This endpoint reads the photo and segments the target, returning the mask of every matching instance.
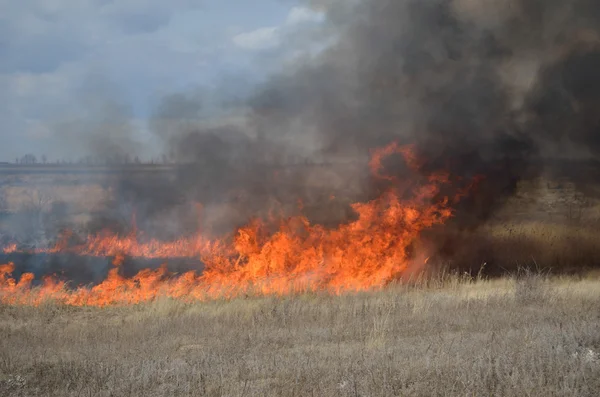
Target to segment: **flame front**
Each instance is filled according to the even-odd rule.
[[[149,301],[162,296],[185,300],[201,300],[224,297],[228,298],[249,294],[287,294],[311,291],[325,291],[337,294],[350,291],[361,291],[380,288],[405,275],[411,267],[411,248],[423,230],[446,221],[452,214],[449,199],[433,199],[439,195],[441,185],[450,183],[445,173],[431,175],[423,182],[398,181],[381,173],[383,158],[395,154],[401,154],[410,168],[419,167],[418,162],[411,148],[393,144],[372,153],[371,170],[375,177],[393,182],[393,187],[373,201],[351,205],[357,215],[356,220],[332,229],[312,224],[303,216],[267,221],[255,220],[238,230],[232,237],[212,241],[201,236],[170,242],[151,241],[141,244],[134,235],[123,238],[109,234],[89,237],[84,245],[69,248],[64,241],[49,251],[56,252],[69,251],[81,254],[115,257],[114,267],[104,281],[93,287],[67,288],[65,284],[53,277],[46,277],[39,286],[32,286],[33,274],[24,274],[17,280],[13,276],[14,268],[12,264],[0,266],[0,301],[12,304],[38,304],[48,299],[71,305],[89,305],[132,304]],[[132,278],[121,277],[119,270],[123,255],[158,258],[181,257],[199,257],[206,266],[201,274],[190,272],[180,275],[171,275],[164,266],[156,270],[145,269]]]
[[[2,249],[4,254],[9,254],[17,251],[17,244],[13,243],[7,246]]]

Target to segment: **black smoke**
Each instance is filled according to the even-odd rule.
[[[377,193],[363,166],[370,149],[395,141],[414,145],[424,163],[420,171],[424,175],[443,168],[459,181],[458,188],[481,176],[481,183],[458,205],[454,225],[471,230],[490,219],[515,192],[521,180],[534,178],[559,157],[581,158],[596,157],[600,149],[600,6],[596,1],[521,0],[491,1],[479,0],[329,0],[310,3],[327,14],[318,43],[332,43],[318,53],[275,75],[242,102],[237,97],[208,109],[200,97],[173,96],[165,99],[155,114],[151,127],[172,160],[183,163],[172,177],[142,183],[127,181],[120,184],[117,197],[137,206],[138,220],[143,219],[155,230],[157,216],[167,213],[175,214],[170,222],[178,226],[189,222],[191,203],[203,203],[210,214],[218,214],[226,227],[244,223],[249,217],[264,214],[277,202],[291,212],[301,198],[313,220],[330,224],[346,221],[351,215],[347,202],[371,198]],[[385,172],[402,176],[403,170],[390,164]]]
[[[373,0],[350,2],[325,2],[337,42],[309,65],[275,78],[253,103],[263,116],[261,128],[275,135],[286,134],[289,127],[301,119],[317,138],[319,150],[331,155],[357,156],[372,148],[397,140],[406,143],[416,143],[420,156],[426,160],[423,172],[445,169],[455,176],[468,180],[477,174],[485,177],[471,196],[460,205],[456,221],[474,227],[492,216],[516,190],[519,181],[539,175],[546,163],[565,152],[565,144],[575,158],[598,155],[598,102],[600,74],[598,54],[600,7],[596,2],[585,0],[572,2],[521,0],[498,2],[458,0],[454,1]]]

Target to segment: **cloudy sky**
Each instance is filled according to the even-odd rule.
[[[98,103],[117,103],[123,118],[141,131],[161,98],[172,93],[191,91],[200,87],[226,87],[230,90],[240,89],[262,79],[297,51],[303,51],[302,42],[295,33],[321,23],[323,16],[291,0],[169,0],[0,0],[0,132],[3,138],[0,148],[0,161],[11,161],[27,152],[52,157],[66,156],[56,136],[57,128],[71,120],[82,120],[97,111]]]

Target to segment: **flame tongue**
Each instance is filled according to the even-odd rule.
[[[382,287],[406,273],[411,263],[411,248],[423,230],[446,221],[453,214],[447,199],[432,201],[440,193],[440,186],[448,183],[448,176],[441,173],[430,176],[426,183],[417,185],[405,183],[401,192],[397,183],[377,199],[351,206],[358,216],[356,220],[333,229],[311,224],[306,217],[299,216],[267,222],[256,220],[239,229],[231,241],[209,241],[199,236],[168,243],[154,241],[139,243],[134,235],[122,238],[112,235],[90,237],[85,245],[70,250],[89,255],[116,256],[115,266],[103,282],[91,288],[66,289],[64,284],[51,277],[45,278],[41,287],[31,288],[32,275],[26,273],[17,281],[11,275],[15,268],[11,264],[0,266],[0,300],[10,303],[39,303],[46,299],[53,299],[71,305],[89,305],[130,304],[148,301],[160,296],[191,300],[238,296],[244,294],[283,294],[320,290],[336,293],[365,290]],[[191,272],[176,276],[170,275],[165,267],[155,270],[145,269],[132,278],[125,278],[119,274],[120,254],[150,257],[200,257],[207,267],[201,275]],[[382,159],[393,154],[400,154],[410,168],[418,167],[418,162],[410,147],[393,144],[372,153],[371,169],[375,177],[398,183],[395,178],[382,175]],[[68,250],[62,243],[55,251]],[[401,200],[409,190],[412,198]]]

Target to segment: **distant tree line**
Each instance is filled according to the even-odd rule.
[[[166,154],[158,157],[153,157],[149,159],[142,159],[138,156],[132,156],[128,154],[121,155],[117,154],[109,156],[93,156],[89,155],[80,157],[74,160],[72,159],[56,159],[53,161],[49,161],[47,155],[42,155],[39,160],[34,154],[28,154],[16,158],[14,163],[18,165],[84,165],[88,166],[99,165],[136,165],[169,164],[173,163]]]
[[[169,165],[190,163],[189,161],[179,161],[173,156],[163,155],[146,159],[143,159],[136,155],[122,154],[115,154],[108,156],[96,156],[88,155],[79,157],[75,160],[62,158],[62,159],[49,160],[46,155],[42,155],[39,159],[33,154],[27,154],[14,160],[14,164],[21,165],[63,165],[86,166],[104,166],[127,165]],[[333,164],[325,159],[315,159],[289,156],[291,157],[272,160],[263,160],[262,162],[258,159],[248,158],[243,159],[237,158],[225,159],[225,162],[232,163],[244,163],[251,162],[275,165],[298,166],[325,166]],[[193,163],[211,163],[212,156],[201,156],[201,157],[190,162]]]

